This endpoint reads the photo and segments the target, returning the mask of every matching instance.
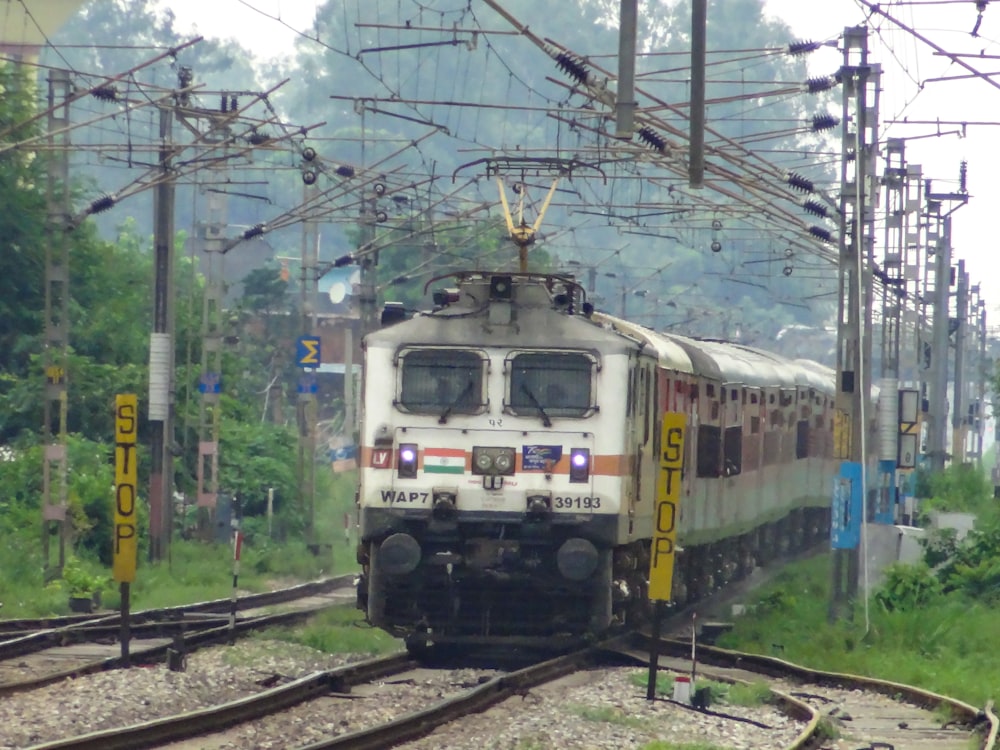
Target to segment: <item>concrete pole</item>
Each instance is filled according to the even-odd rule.
[[[632,138],[634,131],[634,112],[636,106],[634,88],[634,80],[636,48],[638,0],[620,0],[619,69],[616,110],[616,137],[627,140]]]
[[[172,472],[173,456],[171,449],[173,426],[172,416],[174,392],[174,285],[173,280],[174,258],[173,248],[175,187],[171,164],[173,153],[172,130],[174,116],[173,105],[161,107],[159,114],[160,162],[161,171],[160,180],[154,189],[154,295],[153,330],[151,334],[149,370],[150,472],[149,494],[150,510],[150,536],[149,559],[154,562],[164,560],[168,556],[172,514]]]
[[[705,118],[705,76],[707,45],[707,12],[708,0],[692,0],[691,62],[690,123],[689,146],[689,187],[695,189],[704,188],[704,140]]]

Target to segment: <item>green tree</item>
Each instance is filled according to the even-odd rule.
[[[14,385],[13,379],[25,373],[31,352],[35,351],[34,338],[41,332],[44,306],[44,245],[46,218],[43,163],[26,150],[10,149],[0,153],[0,193],[3,197],[4,210],[0,211],[0,320],[5,322],[0,328],[0,405]],[[24,125],[33,109],[33,89],[26,73],[0,63],[0,132],[5,142],[15,142],[36,134],[37,125]],[[0,420],[8,413],[8,408],[0,408]],[[0,423],[0,437],[4,429]]]

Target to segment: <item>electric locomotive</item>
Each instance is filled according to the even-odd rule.
[[[636,623],[647,614],[649,555],[660,448],[660,416],[666,412],[683,412],[687,422],[674,601],[693,601],[780,551],[802,546],[827,530],[833,372],[744,347],[661,334],[594,312],[572,276],[471,272],[456,275],[457,288],[435,291],[435,309],[370,333],[365,339],[358,504],[360,532],[358,602],[370,622],[416,646],[431,643],[548,643],[606,632],[615,625]]]

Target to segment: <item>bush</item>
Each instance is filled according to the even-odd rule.
[[[896,563],[887,568],[885,581],[876,593],[874,598],[887,612],[898,611],[908,611],[924,607],[941,596],[943,588],[941,583],[926,564],[911,565]]]

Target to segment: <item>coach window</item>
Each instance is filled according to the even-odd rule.
[[[592,357],[584,353],[544,352],[522,352],[514,355],[509,361],[509,408],[515,415],[530,416],[541,414],[550,417],[585,417],[592,409],[592,382],[595,363]]]
[[[401,353],[401,384],[398,405],[411,412],[435,414],[445,419],[452,413],[477,413],[483,409],[483,384],[484,360],[480,354],[474,351],[451,349],[412,349]]]

